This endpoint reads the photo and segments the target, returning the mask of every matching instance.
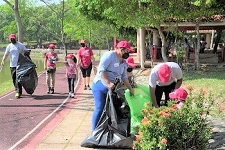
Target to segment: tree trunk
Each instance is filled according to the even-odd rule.
[[[61,39],[65,52],[66,57],[67,55],[67,46],[65,42],[64,26],[64,16],[65,8],[65,4],[64,0],[62,2],[62,10],[61,23],[61,29],[62,39]]]
[[[197,42],[195,52],[195,68],[196,70],[200,70],[200,62],[199,58],[200,44],[200,39],[199,26],[199,22],[197,22],[196,25],[196,30],[197,38]]]
[[[222,34],[222,30],[216,30],[217,35],[215,40],[215,44],[213,48],[213,53],[216,53],[217,51],[218,45],[220,41]]]
[[[19,5],[18,0],[16,0],[14,1],[14,5],[7,0],[2,0],[4,1],[11,7],[14,12],[15,18],[17,24],[18,36],[18,40],[19,42],[23,42],[23,28],[21,18],[19,12]]]
[[[166,50],[165,46],[166,42],[166,38],[162,31],[161,30],[159,26],[158,30],[162,43],[162,48],[161,49],[163,61],[166,62],[168,61],[166,54]]]
[[[18,40],[19,42],[23,42],[23,28],[21,18],[19,12],[18,4],[18,0],[15,0],[14,8],[15,7],[14,9],[15,17],[17,23],[18,35]]]

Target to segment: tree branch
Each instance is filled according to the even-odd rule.
[[[59,13],[52,8],[45,0],[39,0],[42,2],[50,9],[55,13],[57,14],[55,15],[61,16],[60,13]]]
[[[5,2],[14,10],[14,5],[7,0],[2,0]]]
[[[62,42],[63,42],[61,38],[58,36],[56,35],[58,34],[56,34],[49,29],[43,25],[42,24],[39,20],[35,20],[39,23],[40,27],[41,27],[47,32],[51,34],[57,39]]]

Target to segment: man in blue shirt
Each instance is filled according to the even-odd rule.
[[[9,40],[12,42],[6,47],[6,50],[2,60],[1,65],[4,66],[5,61],[8,57],[9,55],[10,59],[10,68],[13,81],[14,86],[16,91],[17,92],[15,96],[16,98],[20,98],[22,94],[22,86],[17,82],[16,75],[16,68],[18,63],[19,55],[19,54],[25,52],[23,51],[27,51],[26,47],[21,43],[16,40],[16,35],[14,34],[10,34],[9,36]]]
[[[95,106],[92,119],[92,131],[96,128],[98,121],[102,113],[103,109],[105,105],[107,93],[109,89],[113,89],[115,88],[115,84],[116,79],[120,79],[119,80],[124,82],[124,83],[130,91],[131,96],[134,92],[128,80],[127,71],[127,65],[125,59],[129,58],[129,52],[133,51],[131,48],[130,44],[126,41],[120,41],[117,45],[116,49],[113,51],[109,51],[104,53],[101,58],[98,69],[97,73],[93,81],[92,89],[94,97],[95,105]]]

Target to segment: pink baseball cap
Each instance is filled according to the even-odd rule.
[[[55,49],[55,45],[53,44],[49,44],[48,48],[53,49]]]
[[[16,39],[16,35],[14,34],[10,34],[9,36],[9,40],[14,39]]]
[[[182,88],[179,88],[177,89],[173,92],[169,94],[169,97],[172,99],[176,99],[185,101],[188,95],[187,91]]]
[[[119,48],[125,48],[131,53],[135,51],[131,48],[131,47],[129,43],[130,42],[128,42],[124,40],[122,41],[121,41],[118,43],[116,47]]]
[[[170,67],[166,64],[165,63],[160,66],[158,71],[159,79],[162,83],[167,83],[170,79],[171,74],[170,69]]]
[[[134,67],[136,67],[136,63],[135,65],[134,60],[132,57],[128,57],[126,60],[126,62],[129,66]]]
[[[73,59],[74,57],[74,55],[73,54],[69,54],[65,57],[68,58],[69,58]]]
[[[80,42],[80,44],[86,44],[86,40],[82,39]]]

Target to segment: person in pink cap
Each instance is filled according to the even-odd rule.
[[[174,89],[178,89],[181,86],[182,82],[183,75],[182,71],[180,67],[177,63],[173,62],[168,62],[164,63],[161,63],[155,66],[152,70],[150,74],[149,81],[149,88],[154,107],[160,107],[162,96],[163,92],[165,96],[165,105],[167,105],[167,101],[169,100],[169,93],[171,93]]]
[[[133,70],[136,66],[135,62],[134,64],[134,59],[132,57],[128,57],[126,60],[127,66],[127,70],[128,78],[129,82],[133,88],[136,86],[135,81],[134,83],[134,78],[132,70],[133,72]]]
[[[172,99],[178,100],[177,104],[174,106],[179,109],[180,109],[185,102],[188,95],[187,91],[186,90],[182,88],[180,88],[176,89],[173,93],[172,91],[169,95],[170,99],[174,100]]]
[[[80,68],[83,76],[84,82],[84,86],[85,84],[84,90],[88,90],[87,89],[91,90],[90,85],[90,78],[92,67],[92,62],[94,62],[94,58],[92,49],[86,46],[86,41],[84,40],[82,40],[80,41],[81,47],[78,51],[78,64],[80,64]]]
[[[69,92],[69,96],[72,98],[74,97],[74,83],[77,77],[78,72],[77,69],[77,64],[76,66],[77,60],[74,54],[68,54],[66,57],[66,61],[64,63],[66,67],[66,73],[68,81]]]
[[[55,45],[53,44],[49,44],[48,48],[48,52],[45,54],[44,67],[46,71],[46,75],[47,91],[48,95],[49,93],[54,94],[55,80],[56,64],[58,60],[58,56],[56,52],[55,51]]]
[[[107,93],[109,89],[113,90],[115,87],[115,83],[118,79],[121,83],[122,81],[130,91],[130,94],[133,95],[134,91],[131,86],[128,79],[127,70],[127,64],[125,60],[129,57],[129,53],[134,51],[131,48],[130,44],[126,41],[120,41],[117,45],[115,50],[105,52],[101,57],[96,76],[95,77],[93,81],[92,87],[92,91],[94,98],[94,103],[95,105],[93,114],[92,119],[92,130],[94,130],[95,129],[98,122],[101,114],[105,105]]]
[[[6,47],[6,50],[1,63],[1,66],[4,66],[5,62],[5,61],[9,56],[10,60],[10,68],[13,81],[13,82],[15,89],[16,93],[15,97],[18,98],[20,98],[22,94],[22,85],[19,83],[18,83],[16,75],[16,68],[17,66],[20,53],[22,53],[26,54],[28,52],[27,49],[22,43],[18,42],[15,34],[10,34],[9,36],[9,40],[12,42]]]

